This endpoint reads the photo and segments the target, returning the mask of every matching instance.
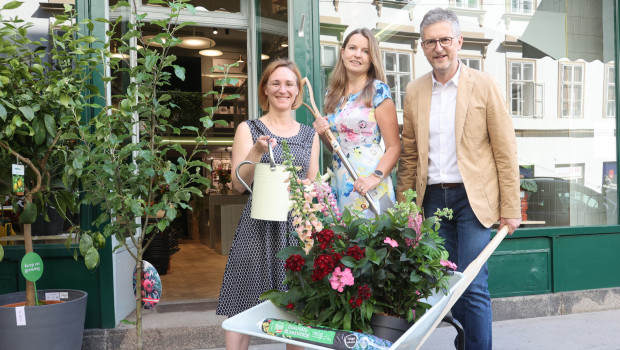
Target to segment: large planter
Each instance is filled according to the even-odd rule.
[[[412,326],[414,322],[409,322],[404,319],[390,316],[377,314],[373,314],[370,320],[370,325],[373,331],[373,335],[390,341],[394,343]]]
[[[87,302],[87,292],[75,290],[42,290],[37,292],[39,300],[45,300],[45,293],[58,292],[68,292],[68,299],[64,299],[62,303],[29,307],[24,307],[25,319],[25,325],[17,326],[16,307],[4,307],[3,305],[11,304],[25,301],[25,292],[20,292],[0,295],[0,349],[23,350],[43,349],[50,350],[81,350]]]

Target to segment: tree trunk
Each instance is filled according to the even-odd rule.
[[[24,224],[23,227],[24,240],[25,252],[27,254],[33,251],[33,247],[31,231],[31,224]],[[34,282],[26,280],[26,306],[35,306],[35,293]]]
[[[143,350],[142,325],[142,278],[143,272],[142,253],[140,248],[138,248],[138,261],[136,267],[136,322],[137,350]]]

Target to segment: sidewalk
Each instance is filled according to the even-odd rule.
[[[570,350],[620,350],[620,310],[610,310],[597,312],[501,321],[493,322],[493,348],[499,350],[551,350],[555,349]],[[422,350],[454,349],[452,342],[457,332],[451,327],[438,327],[423,346]],[[279,343],[276,344],[252,345],[249,350],[285,350],[285,344]],[[226,348],[203,348],[211,350],[223,350]]]

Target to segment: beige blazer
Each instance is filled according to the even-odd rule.
[[[458,84],[455,121],[455,129],[457,164],[472,208],[478,219],[485,227],[489,227],[501,217],[508,218],[520,218],[519,175],[515,133],[512,120],[507,110],[505,101],[498,86],[490,75],[462,65]],[[429,126],[432,86],[431,72],[411,82],[407,87],[404,105],[402,141],[402,152],[398,170],[397,197],[399,201],[404,200],[403,192],[411,188],[417,192],[417,205],[422,205],[428,177]]]

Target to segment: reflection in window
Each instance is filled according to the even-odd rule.
[[[468,66],[469,67],[478,70],[482,70],[481,67],[481,59],[479,58],[472,58],[460,57],[461,62]]]
[[[510,12],[514,14],[517,14],[532,15],[534,11],[535,5],[535,0],[510,0]]]
[[[561,116],[571,118],[579,118],[583,117],[582,113],[583,93],[583,83],[584,65],[576,63],[560,63],[561,81],[560,104],[561,102]]]
[[[615,86],[615,72],[614,65],[610,64],[605,66],[605,81],[606,79],[605,88],[605,112],[604,116],[610,118],[615,118],[616,114],[616,109]]]
[[[469,9],[479,9],[480,5],[478,0],[453,0],[452,2],[451,0],[451,5],[456,8]]]
[[[534,61],[509,61],[509,80],[510,92],[509,90],[511,114],[516,117],[527,117],[542,116],[543,110],[543,85],[535,83],[534,75],[535,68]]]
[[[331,73],[335,67],[338,57],[338,46],[334,45],[321,45],[321,73],[322,91],[326,91]]]
[[[190,0],[188,3],[195,7],[198,12],[205,11],[214,11],[232,13],[236,13],[240,12],[241,0]],[[148,0],[142,0],[142,5],[155,6],[162,6],[166,7],[168,5],[164,4],[152,3],[150,5]]]
[[[406,86],[411,80],[412,73],[411,64],[411,54],[402,52],[392,52],[383,50],[383,58],[387,79],[387,83],[390,88],[393,99],[397,110],[402,110],[402,106],[406,91]]]

